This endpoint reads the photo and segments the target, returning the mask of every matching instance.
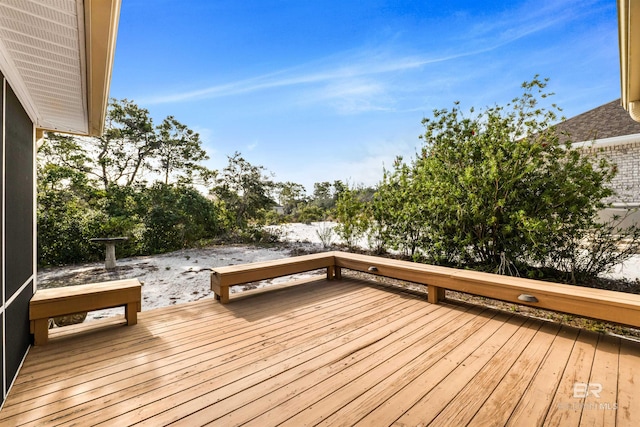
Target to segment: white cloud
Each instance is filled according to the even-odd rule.
[[[194,100],[220,98],[228,96],[248,94],[269,89],[282,88],[298,86],[311,86],[326,85],[346,88],[345,83],[351,79],[368,78],[378,78],[385,75],[418,69],[428,64],[443,62],[477,53],[477,52],[464,52],[451,55],[437,56],[394,55],[384,50],[373,51],[366,49],[358,52],[349,51],[314,62],[296,67],[237,81],[186,92],[154,96],[147,99],[143,98],[139,101],[145,105],[181,102]]]

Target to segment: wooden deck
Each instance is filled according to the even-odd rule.
[[[315,279],[302,284],[239,299],[225,306],[211,299],[139,313],[138,324],[130,327],[106,327],[86,333],[51,338],[49,346],[32,348],[0,414],[0,425],[167,425],[291,425],[360,425],[365,426],[466,425],[597,425],[640,426],[640,343],[474,306],[453,303],[429,304],[425,298],[345,277],[341,280]]]

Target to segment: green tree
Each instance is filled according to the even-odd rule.
[[[332,184],[326,180],[325,182],[314,183],[314,190],[313,194],[311,198],[311,202],[322,209],[329,209],[335,207],[335,202],[332,193]]]
[[[256,220],[263,211],[271,207],[276,203],[269,197],[274,187],[274,182],[266,175],[264,166],[255,166],[245,160],[239,152],[235,152],[233,156],[228,156],[228,164],[223,170],[216,181],[216,186],[211,190],[212,194],[224,203],[227,211],[233,217],[232,221],[237,229],[244,229],[251,220]]]
[[[60,264],[98,259],[102,257],[103,248],[88,241],[91,237],[125,236],[130,239],[118,248],[119,255],[126,256],[148,253],[158,253],[194,244],[198,239],[215,237],[225,229],[221,216],[229,214],[222,206],[206,199],[193,188],[197,178],[205,179],[214,173],[198,163],[207,158],[198,135],[170,116],[155,129],[147,111],[127,100],[118,101],[112,100],[108,113],[105,134],[99,138],[84,138],[48,133],[46,141],[38,151],[38,241],[39,263],[43,265]],[[164,182],[149,187],[143,174],[160,171]],[[178,183],[174,185],[166,183],[176,178]]]
[[[139,213],[144,225],[142,243],[145,253],[159,253],[193,246],[201,239],[213,237],[221,232],[217,209],[214,203],[206,198],[196,190],[190,187],[157,182],[143,193]]]
[[[425,200],[425,195],[421,193],[423,189],[420,181],[414,178],[413,169],[403,162],[401,158],[396,158],[393,171],[384,171],[383,179],[373,197],[372,208],[372,214],[373,220],[371,233],[379,242],[380,250],[387,247],[400,251],[404,254],[413,257],[417,256],[419,248],[428,246],[428,224],[422,216],[425,212],[421,205],[421,201]]]
[[[478,263],[490,266],[502,272],[518,263],[550,265],[557,265],[559,260],[574,257],[579,248],[567,243],[585,240],[590,231],[598,228],[597,213],[604,205],[602,201],[612,193],[607,185],[613,176],[614,170],[604,159],[597,163],[567,142],[563,145],[551,124],[557,119],[555,103],[549,108],[541,107],[540,100],[552,95],[545,92],[546,82],[536,78],[523,84],[524,94],[505,106],[494,106],[466,117],[456,103],[451,110],[435,110],[432,118],[424,118],[425,133],[422,137],[425,144],[420,155],[413,163],[413,178],[422,189],[421,212],[419,218],[429,224],[429,244],[421,248],[429,257],[439,262],[458,264]]]
[[[301,223],[310,224],[315,221],[323,221],[325,213],[320,207],[313,205],[308,204],[304,204],[299,206],[297,213],[296,220]]]
[[[113,184],[118,184],[130,186],[139,181],[144,173],[153,170],[152,158],[156,155],[159,145],[158,139],[151,119],[148,110],[138,107],[134,102],[124,99],[119,101],[112,98],[108,112],[104,133],[101,137],[85,139],[89,145],[90,156],[96,160],[97,167],[91,167],[92,172],[96,170],[105,191]]]
[[[37,153],[39,169],[38,175],[41,180],[38,185],[43,185],[52,190],[60,189],[60,187],[70,185],[76,188],[85,188],[92,183],[91,159],[86,151],[76,137],[58,134],[51,132],[45,132],[45,143],[39,148]],[[93,175],[94,180],[98,175]]]
[[[339,223],[334,230],[339,237],[342,238],[346,245],[352,249],[356,246],[358,239],[362,238],[369,228],[370,222],[368,204],[362,200],[362,193],[355,188],[351,188],[345,185],[340,192],[336,204],[336,216]]]
[[[80,158],[75,163],[68,154],[75,151],[74,141],[70,138],[62,138],[57,146],[60,151],[53,150],[51,146],[43,145],[38,154],[37,216],[38,234],[37,246],[39,265],[61,265],[79,261],[98,259],[101,252],[90,244],[89,238],[94,237],[103,219],[100,210],[95,206],[95,202],[99,197],[99,193],[91,186],[86,174],[78,170],[77,166],[83,162]]]
[[[199,164],[209,158],[202,146],[199,134],[190,129],[185,125],[176,120],[173,116],[168,116],[157,128],[158,133],[157,138],[158,143],[155,156],[159,162],[158,172],[163,176],[165,184],[169,184],[171,175],[179,174],[178,181],[182,183],[193,183],[195,175],[201,175],[206,183],[212,172]]]
[[[306,199],[306,191],[303,185],[291,182],[275,183],[275,187],[277,190],[279,203],[283,208],[286,215],[291,215],[300,203],[305,203]]]

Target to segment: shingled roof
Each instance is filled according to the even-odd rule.
[[[556,130],[563,133],[567,133],[573,142],[587,142],[602,139],[636,134],[640,134],[640,123],[634,121],[620,104],[620,99],[618,99],[576,116],[556,125]]]

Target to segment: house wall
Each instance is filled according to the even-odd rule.
[[[618,194],[607,201],[614,203],[640,204],[640,135],[637,141],[630,142],[600,147],[596,146],[583,149],[598,158],[604,158],[617,165],[617,173],[612,182],[612,188]]]
[[[0,134],[2,145],[0,152],[0,210],[2,218],[0,236],[0,280],[1,284],[0,327],[1,336],[0,345],[1,362],[0,383],[2,389],[0,405],[3,403],[31,344],[28,315],[29,302],[35,290],[36,271],[35,252],[35,127],[11,87],[2,74],[0,74]]]

